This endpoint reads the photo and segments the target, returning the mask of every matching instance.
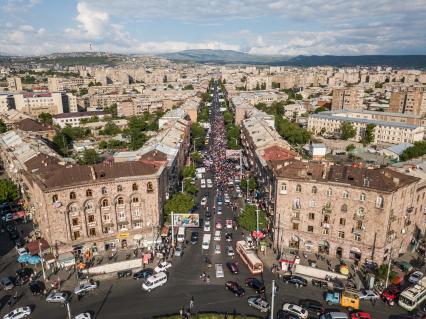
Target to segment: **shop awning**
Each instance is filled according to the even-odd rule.
[[[39,239],[41,240],[37,240],[27,243],[27,248],[30,254],[32,255],[36,255],[40,253],[40,250],[42,253],[46,253],[50,249],[50,245],[48,243],[45,239]]]

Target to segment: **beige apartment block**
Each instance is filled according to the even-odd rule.
[[[7,78],[8,90],[11,92],[21,92],[22,90],[22,85],[21,78],[19,77],[9,77],[11,78]]]
[[[393,257],[410,250],[409,246],[418,227],[423,227],[417,222],[423,219],[417,215],[414,200],[418,178],[387,169],[372,169],[304,161],[294,161],[274,164],[275,187],[274,244],[278,250],[286,249],[313,252],[340,258],[362,260],[366,258],[382,263],[388,259],[391,252]]]
[[[390,98],[389,107],[389,111],[397,113],[411,114],[423,117],[426,116],[426,95],[424,87],[410,87],[405,90],[400,90],[396,92],[392,92]]]
[[[362,89],[355,87],[350,88],[334,88],[332,98],[332,110],[347,109],[355,110],[359,110],[363,108],[363,99],[364,93]]]

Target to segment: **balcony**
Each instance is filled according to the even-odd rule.
[[[355,213],[353,217],[353,219],[357,221],[361,221],[365,219],[365,215]]]
[[[71,229],[74,231],[82,230],[81,229],[81,225],[79,224],[77,225],[71,225]]]
[[[120,211],[124,210],[126,205],[124,204],[118,204],[116,205],[116,209],[117,211],[122,210]]]
[[[293,205],[292,208],[294,210],[300,210],[301,209],[301,205]]]
[[[332,213],[332,209],[333,208],[329,207],[326,206],[322,208],[322,213],[325,214],[330,214]]]
[[[323,222],[322,221],[321,225],[323,228],[328,229],[329,229],[331,225],[329,223]]]
[[[365,229],[365,227],[360,227],[362,228],[352,228],[352,233],[355,234],[359,234],[359,235],[363,233]]]
[[[132,202],[131,205],[133,207],[139,207],[140,205],[140,203],[138,202]]]
[[[109,212],[111,210],[111,206],[102,206],[101,208],[101,212]]]
[[[408,208],[407,208],[406,212],[408,213],[412,213],[414,211],[414,207],[410,207]]]
[[[295,223],[299,223],[300,221],[300,217],[298,216],[294,216],[291,218],[291,222]]]

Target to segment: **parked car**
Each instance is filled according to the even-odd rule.
[[[423,278],[424,274],[422,272],[418,271],[413,271],[415,272],[411,273],[408,279],[409,282],[413,284],[415,284],[417,283]]]
[[[134,273],[133,276],[133,278],[137,280],[141,279],[145,279],[153,275],[154,274],[154,270],[151,268],[147,268],[143,269]]]
[[[51,292],[48,296],[47,295],[46,302],[53,303],[66,303],[69,299],[70,295],[66,292]]]
[[[163,272],[167,271],[167,269],[171,268],[172,264],[171,263],[166,261],[162,261],[161,263],[160,261],[158,265],[154,270],[156,273]]]
[[[245,291],[237,282],[231,281],[227,281],[225,284],[225,288],[230,291],[236,296],[239,297],[244,296],[245,292]]]
[[[82,313],[75,316],[74,319],[92,319],[92,315],[88,312],[84,312],[86,313]]]
[[[381,297],[379,295],[372,290],[362,290],[358,292],[359,299],[362,300],[377,300]]]
[[[16,271],[16,277],[17,281],[21,284],[27,282],[30,278],[33,273],[33,269],[29,268],[21,268]]]
[[[0,280],[0,286],[1,286],[3,290],[12,290],[15,286],[14,281],[12,277],[2,277]]]
[[[211,217],[211,212],[210,211],[206,211],[205,214],[205,219],[206,221],[210,221]]]
[[[223,278],[224,276],[223,265],[218,263],[219,264],[215,264],[215,270],[216,278]]]
[[[255,296],[253,297],[248,298],[248,302],[249,306],[253,307],[257,309],[261,312],[268,312],[270,308],[270,306],[268,302],[262,298],[260,297]]]
[[[225,236],[225,240],[229,242],[233,240],[233,236],[232,233],[226,233]]]
[[[91,291],[96,289],[98,286],[96,282],[92,280],[90,282],[84,283],[80,285],[74,289],[74,293],[77,295],[83,295]]]
[[[36,281],[29,284],[29,288],[32,294],[32,295],[36,295],[43,294],[43,293],[45,289],[45,284],[41,281]]]
[[[381,300],[385,302],[392,306],[393,305],[394,305],[397,300],[400,293],[400,291],[397,287],[393,286],[391,286],[387,288],[381,293]]]
[[[227,253],[227,256],[234,257],[235,255],[235,253],[233,248],[230,244],[229,247],[228,245],[226,249]]]
[[[217,254],[221,254],[221,248],[219,244],[216,244],[215,247],[214,253]]]
[[[215,228],[221,230],[223,226],[222,227],[222,223],[221,220],[217,220],[215,226]]]
[[[353,312],[352,314],[351,312],[351,317],[349,318],[354,319],[372,319],[372,317],[369,313],[365,312]]]
[[[245,280],[246,287],[247,286],[253,289],[258,293],[261,294],[265,292],[265,287],[263,283],[264,282],[262,282],[256,278],[254,278],[250,277]]]
[[[293,314],[288,313],[282,310],[279,310],[277,313],[277,314],[276,318],[279,319],[300,319],[300,317]]]
[[[289,275],[291,276],[283,276],[283,281],[286,283],[292,284],[296,286],[296,287],[307,286],[308,283],[306,279],[302,277],[294,275]]]
[[[182,256],[183,254],[183,248],[182,244],[178,244],[175,249],[174,256]]]
[[[232,274],[238,274],[239,270],[238,272],[238,267],[236,263],[234,262],[227,262],[226,265]]]
[[[309,318],[308,317],[308,311],[303,308],[302,307],[295,304],[289,303],[285,303],[282,308],[283,311],[296,315],[303,319]]]
[[[200,203],[201,206],[205,206],[207,203],[207,198],[205,197],[203,197]]]
[[[28,317],[31,313],[31,308],[28,306],[24,306],[26,307],[21,307],[16,309],[9,313],[4,316],[3,315],[3,319],[20,319]]]
[[[210,232],[210,221],[208,220],[206,220],[204,224],[204,231],[206,232]]]
[[[301,306],[309,312],[307,313],[309,313],[315,316],[319,316],[320,314],[324,312],[325,309],[321,303],[315,300],[305,300],[301,302]]]
[[[227,219],[226,222],[226,228],[228,229],[232,229],[233,227],[233,223],[232,219]]]
[[[199,233],[194,231],[194,232],[191,233],[191,244],[196,244],[198,241]]]

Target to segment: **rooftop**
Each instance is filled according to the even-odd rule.
[[[92,116],[103,116],[108,114],[108,113],[101,111],[89,111],[85,112],[77,112],[63,113],[55,115],[53,115],[53,118],[57,119],[66,118],[74,118]]]

